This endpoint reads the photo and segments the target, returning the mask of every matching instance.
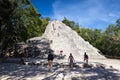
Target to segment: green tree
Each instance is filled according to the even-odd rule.
[[[74,22],[75,21],[68,20],[68,19],[64,17],[65,18],[61,21],[64,23],[72,29],[76,31],[78,33],[80,33],[80,29],[79,30],[80,27],[78,26],[80,25]]]

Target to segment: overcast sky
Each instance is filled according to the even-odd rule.
[[[103,30],[110,24],[115,24],[116,21],[119,17],[120,19],[120,0],[31,0],[32,3],[38,11],[42,16],[43,17],[49,17],[53,20],[55,19],[59,20],[63,20],[64,16],[65,17],[71,20],[76,22],[77,23],[81,26],[93,29],[99,29]]]

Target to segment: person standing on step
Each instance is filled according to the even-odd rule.
[[[60,58],[62,58],[63,50],[60,50]]]
[[[48,59],[48,68],[50,72],[52,70],[54,57],[53,52],[52,54],[49,50]]]
[[[88,56],[85,51],[84,56],[84,61],[87,65],[88,63]]]
[[[70,68],[74,68],[73,67],[75,61],[73,56],[71,52],[70,55],[68,59],[70,67]]]

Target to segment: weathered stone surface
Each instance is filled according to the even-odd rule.
[[[63,50],[63,54],[67,55],[65,56],[68,57],[69,53],[73,53],[73,56],[78,59],[81,58],[79,59],[83,58],[84,51],[85,53],[86,51],[89,56],[89,58],[104,58],[104,56],[99,53],[99,50],[94,47],[86,41],[81,37],[74,31],[69,27],[64,24],[60,21],[56,21],[58,20],[54,21],[51,21],[48,25],[43,36],[45,38],[49,38],[47,39],[52,40],[51,47],[54,51],[55,54],[59,54],[59,51],[62,50]]]
[[[63,49],[63,55],[66,55],[65,59],[67,59],[70,53],[72,53],[75,59],[79,60],[80,58],[80,60],[83,59],[84,52],[86,52],[88,54],[89,58],[106,58],[98,52],[101,52],[86,41],[81,37],[74,31],[69,27],[62,23],[61,21],[56,20],[54,21],[49,22],[49,23],[46,28],[45,32],[42,37],[36,37],[29,40],[32,41],[38,41],[38,42],[42,39],[44,38],[49,40],[50,45],[50,49],[54,51],[54,54],[59,55],[61,49],[62,51]],[[36,45],[40,47],[38,44]]]

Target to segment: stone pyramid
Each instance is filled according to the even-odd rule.
[[[69,54],[72,53],[75,59],[83,59],[84,52],[86,52],[88,54],[89,58],[105,58],[100,52],[97,48],[94,47],[86,41],[81,37],[74,31],[68,26],[61,22],[61,21],[56,20],[54,21],[49,22],[43,35],[42,38],[46,38],[51,41],[50,48],[51,46],[51,48],[54,52],[54,54],[58,54],[58,55],[60,54],[60,50],[63,50],[63,54],[67,56],[65,57],[68,58]]]

